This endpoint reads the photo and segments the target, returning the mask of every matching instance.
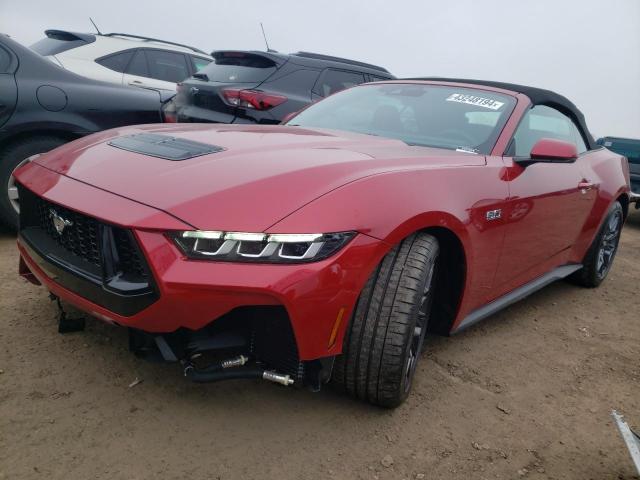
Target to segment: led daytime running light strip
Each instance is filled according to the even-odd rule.
[[[289,243],[312,243],[321,239],[324,234],[268,234],[260,233],[238,232],[206,231],[185,231],[181,233],[183,238],[207,239],[216,240],[222,239],[226,240],[266,242]]]

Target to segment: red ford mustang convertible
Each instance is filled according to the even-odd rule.
[[[359,399],[392,408],[408,396],[427,331],[443,334],[456,333],[557,279],[568,277],[587,287],[598,287],[611,268],[629,204],[629,173],[626,159],[594,144],[579,110],[568,99],[549,91],[509,84],[449,79],[416,79],[362,85],[334,95],[310,107],[280,126],[179,124],[141,126],[112,130],[86,137],[35,158],[17,172],[21,209],[19,239],[20,273],[35,284],[42,284],[58,299],[99,319],[129,328],[131,348],[139,355],[181,362],[186,377],[201,382],[235,378],[258,378],[317,389],[328,381]],[[61,313],[60,331],[78,326]]]

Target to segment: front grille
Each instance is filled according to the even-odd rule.
[[[146,279],[148,275],[144,262],[131,237],[131,233],[122,229],[116,228],[114,231],[114,236],[116,247],[118,253],[120,266],[123,272],[132,274],[141,278]]]
[[[18,183],[20,203],[20,242],[27,254],[47,276],[62,286],[88,300],[123,316],[131,316],[158,300],[158,293],[153,277],[132,231],[102,221],[94,217],[80,213],[42,198]]]
[[[37,198],[36,202],[37,206],[39,226],[46,232],[48,236],[70,253],[96,266],[101,267],[98,235],[99,223],[96,219],[86,216],[52,203],[48,202],[41,198]],[[52,220],[53,214],[56,214],[73,223],[60,234],[56,231]]]
[[[141,256],[129,231],[121,228],[105,224],[94,218],[74,211],[48,201],[40,197],[34,196],[35,203],[37,207],[39,227],[55,242],[76,257],[97,267],[102,267],[100,238],[102,229],[108,228],[112,231],[115,246],[117,267],[116,271],[126,276],[133,276],[139,279],[146,279],[148,274]],[[56,230],[53,221],[53,215],[58,215],[71,223],[60,235]]]

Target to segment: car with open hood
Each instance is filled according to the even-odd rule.
[[[557,279],[567,277],[587,287],[598,287],[611,269],[629,204],[629,170],[626,158],[596,145],[579,110],[563,96],[546,90],[503,83],[448,79],[413,79],[364,84],[335,94],[303,110],[282,126],[189,124],[153,125],[114,129],[83,138],[34,159],[15,174],[22,204],[19,230],[20,273],[34,283],[44,285],[56,298],[106,322],[129,328],[132,349],[139,354],[179,362],[187,377],[202,382],[234,378],[258,378],[317,390],[326,381],[362,400],[386,407],[397,406],[408,396],[428,331],[447,335],[459,332]],[[60,330],[69,329],[68,319],[61,314]]]

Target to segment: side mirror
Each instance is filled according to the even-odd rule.
[[[555,139],[543,138],[536,142],[531,151],[529,159],[522,159],[523,163],[549,162],[550,163],[570,163],[575,161],[578,156],[577,147],[572,143]]]

